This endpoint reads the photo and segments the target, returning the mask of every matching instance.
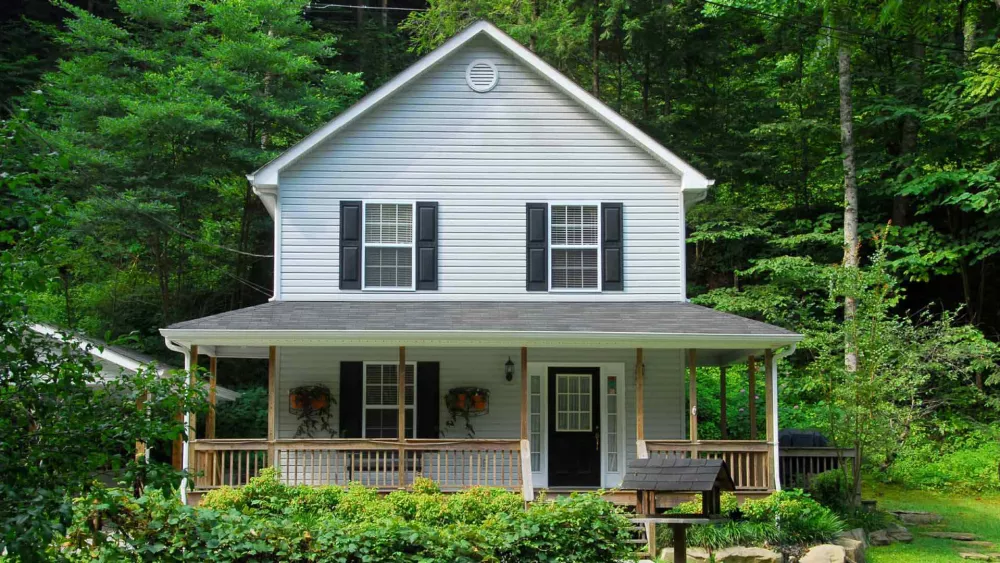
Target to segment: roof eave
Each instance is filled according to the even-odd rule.
[[[174,329],[166,328],[159,331],[165,338],[178,343],[225,345],[310,346],[406,346],[491,347],[524,346],[555,348],[563,347],[612,348],[639,347],[668,349],[701,348],[742,350],[749,349],[778,348],[798,343],[803,337],[796,333],[755,335],[743,334],[705,334],[573,332],[538,331],[489,331],[325,330],[232,330]]]

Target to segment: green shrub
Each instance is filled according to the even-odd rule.
[[[729,522],[719,524],[691,526],[687,538],[689,544],[708,548],[717,549],[737,545],[801,545],[811,543],[830,541],[846,528],[844,521],[834,512],[814,500],[800,490],[775,492],[763,499],[749,499],[736,508],[734,496],[723,497],[723,511],[733,519]],[[672,510],[676,513],[700,513],[700,498],[690,503],[683,503]],[[662,532],[658,529],[658,543],[660,547],[671,545],[672,535],[667,527],[661,526]]]
[[[909,441],[909,447],[903,449],[886,473],[888,480],[910,488],[972,492],[1000,491],[1000,432],[995,429],[969,432],[964,436],[949,437],[949,444],[920,435]]]
[[[526,509],[519,494],[499,489],[479,488],[444,496],[432,482],[415,482],[413,492],[399,491],[385,496],[363,486],[307,488],[282,485],[276,472],[270,469],[241,489],[223,488],[207,494],[202,507],[185,507],[177,499],[153,492],[136,500],[119,491],[106,491],[78,503],[72,531],[58,542],[61,554],[74,561],[179,561],[340,562],[389,561],[431,563],[461,561],[558,561],[588,563],[628,559],[630,524],[621,510],[595,495],[575,495],[550,502],[535,502]]]
[[[851,500],[853,493],[850,481],[844,470],[840,469],[835,469],[814,475],[809,483],[808,492],[812,498],[824,506],[841,513],[847,511],[851,505]]]

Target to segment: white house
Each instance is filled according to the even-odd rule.
[[[200,473],[195,489],[242,483],[264,465],[276,465],[290,483],[337,484],[357,481],[387,489],[405,486],[418,476],[434,478],[447,490],[485,483],[519,489],[530,500],[537,491],[618,486],[629,459],[669,453],[725,458],[742,493],[773,490],[777,463],[776,359],[793,350],[800,334],[685,302],[685,211],[704,197],[712,182],[493,25],[479,21],[248,178],[274,219],[274,298],[267,304],[174,324],[160,332],[190,362],[199,355],[269,358],[270,422],[267,440],[195,440],[185,464]],[[760,441],[699,441],[696,413],[699,389],[685,377],[701,365],[723,366],[761,358],[767,383],[767,423]],[[311,410],[327,409],[331,428],[310,438],[296,437],[306,399],[291,392],[309,384],[332,391]]]

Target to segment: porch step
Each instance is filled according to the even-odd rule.
[[[641,558],[647,556],[650,551],[648,547],[649,539],[648,541],[647,527],[645,521],[641,519],[631,519],[632,526],[630,529],[632,538],[627,542],[633,545],[635,554]]]

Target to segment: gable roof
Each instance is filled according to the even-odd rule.
[[[182,368],[160,362],[153,357],[122,346],[110,345],[98,339],[84,339],[70,335],[54,327],[43,324],[34,324],[29,327],[33,332],[54,340],[60,340],[64,338],[92,356],[105,368],[102,372],[102,376],[106,382],[120,374],[106,368],[111,367],[134,373],[148,365],[154,365],[158,374]],[[241,393],[216,385],[216,395],[219,400],[232,401],[239,397]]]
[[[538,73],[563,93],[680,176],[682,191],[705,191],[713,182],[678,156],[667,149],[518,42],[489,22],[478,21],[453,37],[334,119],[315,131],[273,160],[247,177],[253,185],[255,190],[273,215],[273,202],[266,197],[277,189],[279,173],[325,141],[331,138],[356,120],[370,112],[382,102],[423,75],[441,61],[476,37],[488,37],[516,59]]]
[[[629,461],[626,474],[620,487],[626,489],[672,492],[707,492],[716,487],[725,491],[735,491],[735,486],[725,461],[721,459],[705,459],[701,458],[691,459],[672,456],[642,458]]]

